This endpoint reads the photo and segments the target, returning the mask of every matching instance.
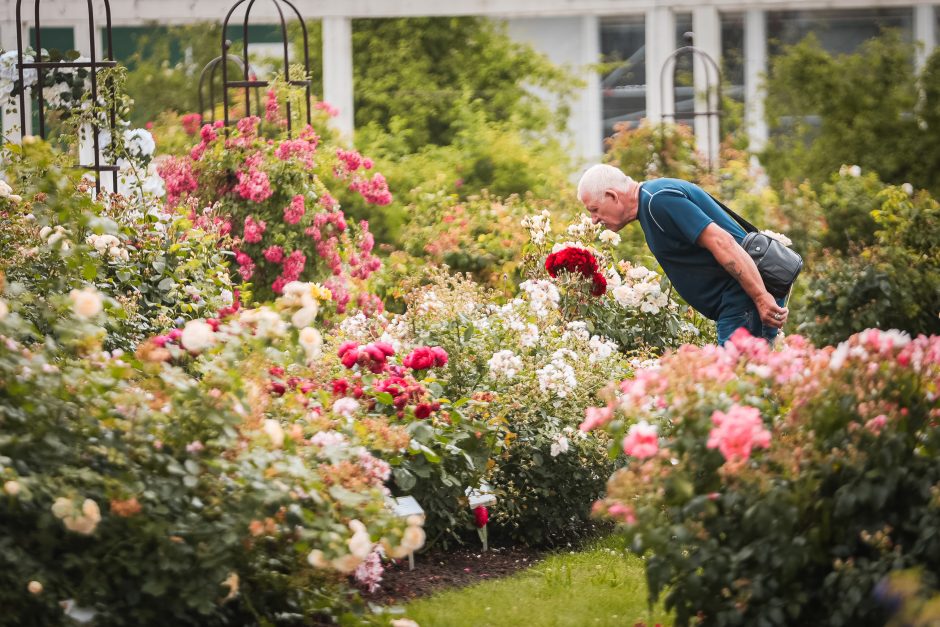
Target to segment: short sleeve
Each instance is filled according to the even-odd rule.
[[[690,244],[695,244],[702,231],[714,221],[705,212],[678,190],[664,189],[652,197],[649,203],[649,209],[653,224],[666,235]]]

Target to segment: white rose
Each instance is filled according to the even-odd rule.
[[[213,328],[207,323],[201,320],[190,320],[185,326],[180,339],[183,347],[190,351],[199,352],[213,345],[215,341]]]
[[[94,531],[98,523],[90,518],[83,516],[75,518],[70,517],[63,520],[63,524],[68,530],[85,535],[91,535]]]
[[[911,183],[903,183],[901,186],[901,190],[906,194],[909,196],[913,196],[914,192],[914,189]]]
[[[96,316],[102,311],[103,305],[102,297],[95,288],[91,287],[80,290],[72,289],[69,296],[72,301],[72,307],[74,314],[80,318],[87,319]]]
[[[352,554],[349,554],[332,560],[331,564],[336,570],[344,574],[351,574],[363,560],[357,556]]]
[[[306,327],[299,332],[299,342],[306,352],[308,359],[314,359],[320,356],[323,340],[319,331],[311,327]]]
[[[280,448],[283,445],[285,437],[284,431],[279,421],[272,419],[265,419],[263,430],[265,434],[269,437],[276,448]]]
[[[101,521],[100,509],[97,503],[91,499],[85,499],[82,506],[82,510],[83,516],[91,520],[96,524]]]
[[[418,623],[413,620],[406,618],[402,618],[398,619],[395,619],[390,622],[391,627],[421,627]]]
[[[599,238],[603,243],[615,246],[619,245],[621,238],[619,234],[613,231],[608,229],[601,232]]]
[[[295,328],[301,329],[305,327],[309,327],[315,320],[318,312],[318,307],[315,302],[313,307],[303,307],[295,312],[291,317],[291,321]]]
[[[561,436],[552,443],[550,453],[552,457],[556,457],[560,454],[564,453],[568,451],[569,445],[567,438],[563,436]]]
[[[71,515],[74,510],[74,505],[70,499],[65,497],[58,497],[52,505],[51,510],[57,518],[61,519]]]
[[[9,184],[4,181],[0,180],[0,198],[7,197],[12,193],[12,189]]]
[[[373,544],[367,532],[358,531],[348,540],[347,544],[351,553],[362,560],[363,560],[371,553]]]
[[[359,409],[359,403],[354,399],[346,397],[343,397],[334,402],[332,409],[333,413],[336,414],[341,415],[348,418]]]
[[[357,519],[352,519],[348,524],[349,529],[355,533],[367,533],[367,528],[362,522]]]
[[[426,537],[425,532],[422,527],[414,525],[409,525],[406,529],[403,535],[401,544],[402,548],[407,548],[409,552],[412,552],[419,549],[424,545]]]
[[[326,560],[322,551],[318,549],[313,549],[308,555],[307,560],[313,567],[321,569],[330,567],[330,562]]]

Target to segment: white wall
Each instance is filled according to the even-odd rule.
[[[572,102],[568,127],[574,153],[586,161],[596,160],[603,153],[601,135],[601,106],[598,75],[588,67],[599,61],[598,25],[596,18],[589,16],[574,17],[512,18],[507,21],[509,35],[517,41],[530,44],[536,50],[544,54],[554,63],[569,69],[586,83]],[[534,89],[534,93],[544,98],[550,96],[542,90]]]

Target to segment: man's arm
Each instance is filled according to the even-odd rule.
[[[696,241],[698,245],[708,249],[729,274],[737,280],[756,305],[763,324],[780,329],[786,321],[789,309],[779,307],[771,294],[766,290],[757,268],[752,259],[730,234],[712,222],[702,232]]]

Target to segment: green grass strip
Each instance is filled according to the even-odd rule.
[[[482,583],[458,590],[446,591],[408,604],[404,615],[425,627],[516,627],[522,625],[529,627],[632,627],[638,623],[652,627],[658,623],[665,627],[672,623],[662,607],[648,608],[643,561],[625,550],[623,540],[613,536],[593,542],[583,551],[555,554],[526,570],[506,578]]]

